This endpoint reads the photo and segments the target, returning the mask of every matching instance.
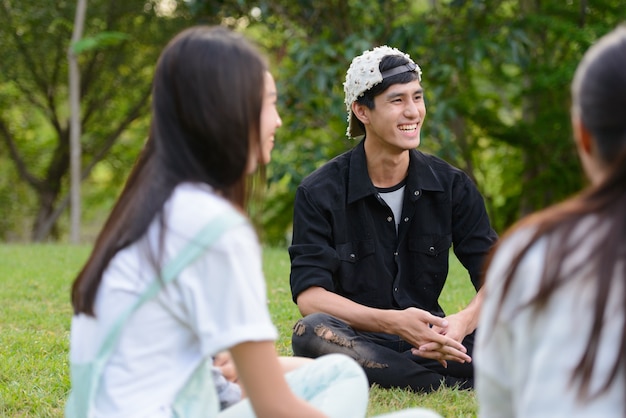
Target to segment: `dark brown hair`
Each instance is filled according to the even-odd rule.
[[[578,67],[572,85],[572,112],[581,117],[582,122],[593,138],[592,146],[608,174],[600,184],[592,185],[576,196],[562,203],[527,217],[512,228],[502,237],[503,241],[521,228],[529,228],[533,231],[531,239],[514,257],[505,275],[500,307],[510,289],[517,268],[527,252],[541,237],[549,236],[546,260],[538,290],[528,304],[539,311],[547,304],[553,294],[568,278],[564,271],[564,262],[578,262],[577,267],[584,265],[591,267],[591,273],[585,277],[595,289],[595,301],[592,315],[593,326],[583,354],[572,374],[572,383],[577,385],[579,395],[584,399],[590,399],[605,392],[618,376],[626,373],[626,321],[621,330],[610,330],[620,334],[619,356],[615,357],[613,370],[596,393],[590,393],[590,379],[594,370],[609,295],[618,291],[622,310],[620,314],[626,316],[626,286],[617,282],[626,280],[626,29],[622,26],[599,40],[585,55]],[[587,241],[571,239],[582,218],[594,220],[586,227],[593,239]],[[580,260],[568,259],[569,255],[581,245],[591,245],[591,258]],[[488,265],[493,257],[493,251],[489,258]]]
[[[163,206],[176,186],[183,182],[200,182],[208,184],[239,208],[244,208],[246,193],[246,169],[251,141],[260,141],[260,115],[262,104],[266,63],[256,49],[242,36],[222,27],[196,26],[183,31],[170,41],[163,51],[156,66],[152,89],[152,117],[148,139],[123,189],[95,243],[92,253],[73,284],[71,296],[74,312],[94,315],[94,301],[103,273],[114,255],[143,236],[152,222],[156,220],[161,224],[161,246],[164,232]],[[158,268],[158,254],[150,254],[153,263]]]

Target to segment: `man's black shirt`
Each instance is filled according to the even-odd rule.
[[[301,292],[312,286],[318,286],[366,306],[387,309],[421,308],[439,316],[445,315],[437,302],[447,277],[449,250],[452,245],[457,257],[468,271],[475,288],[479,289],[484,257],[498,237],[490,225],[482,197],[471,180],[464,172],[433,156],[411,149],[402,213],[397,233],[392,211],[381,198],[368,175],[363,141],[351,150],[333,159],[307,177],[297,189],[294,208],[293,239],[289,251],[291,259],[291,288],[294,302]]]

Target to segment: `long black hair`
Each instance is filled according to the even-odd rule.
[[[505,234],[503,240],[521,228],[531,228],[534,232],[531,239],[515,256],[505,275],[500,307],[510,289],[516,270],[524,256],[537,240],[546,235],[551,235],[553,239],[549,241],[546,259],[538,291],[528,304],[539,310],[546,305],[555,291],[568,280],[564,265],[571,262],[580,263],[573,267],[568,266],[567,271],[589,265],[592,272],[584,277],[595,290],[594,311],[592,315],[593,327],[587,338],[586,349],[572,373],[572,384],[576,384],[581,399],[590,399],[605,392],[618,376],[626,374],[626,320],[621,330],[603,331],[620,334],[619,354],[613,361],[613,371],[595,393],[590,393],[590,382],[594,369],[605,318],[609,296],[619,291],[621,314],[626,316],[626,193],[626,26],[620,26],[597,42],[585,55],[578,67],[572,85],[572,111],[575,117],[580,117],[582,124],[591,134],[594,153],[607,174],[602,181],[589,187],[576,196],[560,204],[525,218]],[[589,253],[592,257],[582,260],[572,260],[570,254],[582,245],[591,247]],[[594,220],[586,225],[590,240],[574,240],[572,235],[580,233],[582,218]]]
[[[176,186],[183,182],[201,182],[209,185],[240,209],[244,208],[246,195],[246,171],[251,141],[260,142],[260,116],[262,104],[266,63],[256,49],[242,36],[223,27],[196,26],[183,31],[170,41],[163,51],[157,64],[152,87],[152,117],[148,139],[133,168],[121,193],[96,241],[90,257],[74,282],[71,295],[74,312],[94,315],[94,300],[104,271],[115,254],[143,236],[155,218],[164,226],[163,206]],[[153,263],[158,264],[158,256],[152,254]]]

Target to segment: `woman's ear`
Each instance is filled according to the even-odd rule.
[[[595,140],[593,136],[583,123],[580,117],[572,116],[572,122],[573,132],[577,150],[584,172],[591,182],[593,184],[598,184],[603,180],[605,172],[602,162],[598,158]]]
[[[583,123],[581,118],[577,116],[573,116],[572,119],[573,134],[577,145],[580,151],[588,155],[592,154],[593,141],[592,137],[590,133]]]
[[[370,109],[366,107],[367,106],[361,104],[356,101],[354,103],[353,101],[351,108],[353,113],[364,125],[368,125],[369,123],[368,110]]]

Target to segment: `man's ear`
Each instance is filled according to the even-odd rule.
[[[355,101],[354,103],[353,101],[351,108],[354,115],[365,125],[369,124],[369,119],[367,110],[369,110],[370,109],[366,106]]]

